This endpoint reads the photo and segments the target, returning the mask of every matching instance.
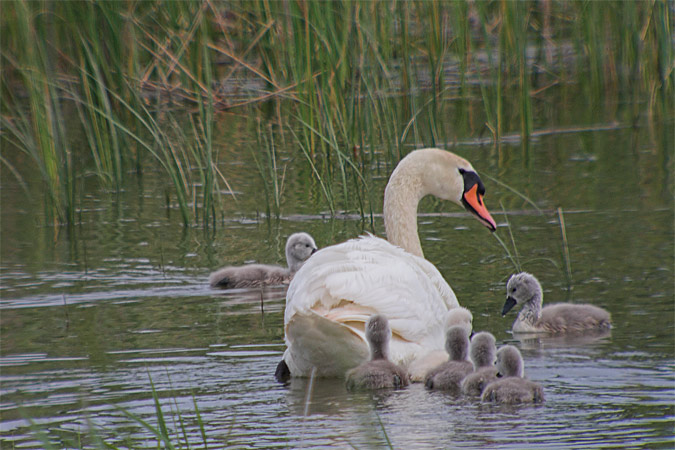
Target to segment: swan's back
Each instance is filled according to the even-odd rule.
[[[503,404],[539,403],[545,401],[543,389],[539,384],[523,378],[515,377],[509,377],[500,379],[489,384],[485,389],[480,400],[487,402],[491,402]]]
[[[471,362],[467,361],[447,361],[427,375],[425,381],[425,385],[428,389],[437,390],[441,390],[456,394],[461,393],[461,384],[465,377],[473,372],[473,368]]]
[[[346,377],[346,385],[349,390],[368,389],[384,389],[391,388],[396,389],[408,386],[409,380],[407,372],[399,366],[387,360],[379,359],[366,362],[347,372]]]
[[[315,366],[321,376],[340,376],[366,359],[367,351],[364,327],[370,315],[376,312],[387,317],[393,334],[390,344],[390,360],[405,367],[422,352],[432,349],[444,349],[444,319],[448,309],[459,305],[454,293],[434,266],[424,259],[410,254],[382,239],[372,236],[366,236],[319,250],[298,271],[289,286],[285,314],[285,333],[287,348],[284,359],[293,375],[307,376]],[[337,350],[340,354],[327,360]]]
[[[536,323],[536,327],[552,333],[569,333],[580,332],[586,330],[607,330],[611,328],[611,318],[610,313],[599,307],[588,304],[569,304],[561,303],[547,306],[542,310],[540,319]]]
[[[288,284],[292,277],[291,271],[289,269],[271,265],[255,264],[250,265],[234,267],[235,266],[225,267],[209,275],[209,283],[211,287],[224,289],[256,287],[260,286],[278,284]]]
[[[222,268],[210,274],[209,283],[211,287],[225,289],[257,287],[267,285],[289,284],[294,274],[302,265],[317,249],[314,239],[308,233],[300,232],[290,235],[286,242],[285,251],[288,267],[284,268],[276,265],[256,264],[251,264],[243,266],[230,266]]]
[[[473,396],[477,397],[481,395],[486,387],[491,383],[498,380],[496,367],[481,367],[465,377],[461,384],[461,390],[464,395]]]

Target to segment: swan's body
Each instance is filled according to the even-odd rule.
[[[588,331],[607,330],[611,328],[611,315],[605,310],[590,304],[567,304],[563,303],[550,305],[542,309],[543,293],[540,283],[534,276],[528,273],[522,272],[511,277],[507,284],[507,298],[501,315],[504,315],[517,304],[523,304],[522,308],[513,324],[512,329],[515,332],[529,333],[533,332],[556,333],[577,333]]]
[[[473,370],[473,365],[467,358],[469,343],[469,336],[465,328],[461,326],[454,326],[447,330],[446,339],[446,350],[449,355],[449,360],[443,363],[439,366],[431,370],[425,377],[425,386],[430,389],[448,391],[458,394],[462,380]]]
[[[544,394],[541,385],[523,378],[524,374],[522,357],[519,351],[515,346],[507,345],[500,348],[497,354],[497,367],[499,379],[487,385],[481,397],[482,401],[492,402],[506,404],[533,403],[544,402]]]
[[[496,342],[494,336],[488,332],[480,332],[473,336],[471,340],[469,353],[473,366],[474,371],[466,376],[461,384],[462,393],[471,396],[480,396],[487,385],[497,379],[497,370],[494,366],[496,358]]]
[[[412,152],[401,161],[393,172],[385,190],[383,211],[388,241],[372,236],[366,236],[320,250],[300,269],[289,286],[284,317],[286,349],[283,360],[277,368],[276,378],[282,380],[289,376],[309,376],[315,367],[317,376],[344,376],[345,372],[366,360],[368,353],[363,327],[371,314],[378,313],[387,316],[393,333],[390,345],[391,361],[414,372],[415,361],[435,350],[442,350],[445,341],[444,320],[447,311],[458,306],[457,298],[436,268],[424,258],[417,231],[417,205],[423,197],[430,194],[463,205],[494,232],[497,226],[482,202],[485,188],[469,162],[452,153],[437,149],[424,149]]]
[[[416,213],[419,200],[429,194],[464,205],[492,230],[497,227],[482,202],[484,187],[469,162],[449,152],[437,149],[424,149],[412,152],[400,162],[392,174],[386,188],[383,211],[388,241],[372,236],[366,236],[320,250],[299,270],[289,287],[285,312],[285,340],[287,349],[276,373],[277,378],[282,380],[289,376],[308,376],[315,367],[317,376],[344,376],[345,372],[366,360],[368,353],[364,331],[365,322],[374,312],[388,317],[393,334],[390,346],[391,361],[413,372],[416,361],[435,350],[442,350],[444,345],[444,321],[448,310],[459,306],[455,294],[436,268],[424,259],[417,231]]]
[[[259,264],[251,264],[243,266],[232,266],[221,268],[209,276],[210,287],[225,289],[255,287],[265,285],[289,284],[293,276],[302,265],[317,249],[314,239],[308,233],[294,233],[287,240],[285,251],[288,267],[284,268],[279,266]]]
[[[389,361],[388,356],[389,344],[391,333],[387,319],[381,315],[372,315],[366,325],[366,336],[370,349],[370,360],[348,371],[346,375],[346,384],[349,389],[377,389],[406,387],[409,383],[409,377],[405,369]]]

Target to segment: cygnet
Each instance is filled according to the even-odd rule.
[[[589,304],[568,304],[562,303],[550,305],[542,309],[543,295],[541,285],[535,276],[525,272],[512,275],[507,284],[507,298],[501,315],[505,316],[517,303],[523,305],[512,327],[513,332],[541,332],[554,334],[563,333],[577,333],[588,331],[608,330],[611,326],[611,316],[606,310]]]
[[[409,376],[406,370],[390,361],[388,357],[391,332],[387,319],[382,315],[372,315],[366,323],[366,337],[370,350],[370,360],[346,372],[346,385],[348,389],[368,389],[401,388],[409,385]]]
[[[524,373],[522,356],[517,348],[511,345],[507,345],[500,348],[497,353],[497,367],[499,379],[487,385],[481,397],[482,401],[504,404],[538,403],[544,401],[544,394],[541,385],[523,378]]]
[[[424,381],[428,373],[433,369],[448,361],[449,356],[445,349],[432,350],[409,365],[409,371],[412,382],[419,382]],[[473,317],[471,312],[466,308],[458,306],[450,309],[446,312],[444,321],[446,330],[453,326],[460,326],[466,330],[468,336],[472,334],[472,323]]]
[[[470,345],[469,354],[471,360],[473,364],[474,371],[465,377],[461,384],[462,394],[470,396],[480,396],[487,385],[493,381],[497,380],[497,370],[494,365],[496,358],[496,344],[495,338],[490,332],[479,332],[472,337]]]
[[[472,372],[473,368],[472,363],[467,360],[467,356],[469,344],[469,336],[465,327],[460,325],[456,325],[449,328],[446,335],[446,350],[449,355],[449,360],[443,363],[429,372],[425,379],[425,386],[430,389],[449,391],[456,394],[460,393],[460,385],[465,376]]]
[[[310,256],[318,250],[314,240],[309,234],[302,232],[292,234],[287,240],[285,251],[288,267],[284,268],[279,266],[259,264],[251,264],[243,266],[231,266],[222,268],[208,276],[211,288],[225,289],[254,287],[270,285],[288,284],[295,273]]]

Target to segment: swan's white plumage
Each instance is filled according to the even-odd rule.
[[[287,348],[283,363],[277,369],[278,379],[287,376],[309,376],[316,368],[316,374],[322,376],[341,376],[367,359],[368,349],[364,335],[365,323],[372,314],[383,314],[389,321],[392,334],[390,345],[390,361],[404,367],[413,375],[439,355],[444,355],[445,323],[448,311],[457,309],[458,303],[453,291],[433,265],[425,260],[417,231],[417,205],[426,194],[454,202],[470,211],[493,232],[497,226],[483,203],[484,186],[468,161],[450,152],[438,149],[420,149],[410,153],[398,163],[385,188],[383,214],[388,241],[372,236],[366,236],[326,248],[313,255],[297,273],[289,287],[285,312],[285,337]]]
[[[388,318],[393,337],[390,346],[390,358],[393,362],[407,367],[416,358],[432,349],[444,349],[445,317],[449,309],[459,306],[455,294],[436,268],[426,260],[408,253],[385,240],[374,236],[364,236],[318,251],[305,263],[289,286],[285,316],[286,343],[288,348],[284,358],[293,375],[308,375],[315,366],[319,375],[332,375],[343,376],[344,372],[367,359],[368,351],[364,331],[365,322],[375,312]]]

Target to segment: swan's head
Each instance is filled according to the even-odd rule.
[[[308,233],[301,232],[292,234],[287,241],[285,251],[287,262],[292,272],[297,271],[310,256],[317,251],[317,247],[315,241]]]
[[[496,366],[498,372],[497,377],[523,377],[524,373],[522,356],[518,348],[511,345],[506,345],[497,350],[497,355]]]
[[[469,352],[470,358],[476,368],[492,366],[495,362],[496,358],[496,341],[494,336],[488,332],[479,332],[471,338],[470,348]]]
[[[387,358],[389,341],[391,337],[391,331],[387,320],[385,316],[378,314],[370,316],[366,324],[365,334],[371,350],[371,354],[373,358],[380,357]]]
[[[496,224],[482,200],[485,194],[485,186],[475,170],[467,160],[447,151],[436,149],[429,149],[427,161],[422,170],[423,185],[427,194],[431,194],[442,199],[452,201],[462,206],[471,213],[484,225],[492,231],[496,231]],[[419,150],[413,153],[425,152],[426,150]]]
[[[468,336],[472,334],[472,323],[473,317],[471,312],[466,308],[459,306],[449,310],[446,314],[445,319],[445,329],[448,329],[453,326],[459,326],[463,327],[466,331]]]
[[[450,360],[455,361],[463,361],[467,359],[467,356],[469,344],[469,336],[464,326],[454,326],[449,328],[446,334],[446,350],[450,357]]]
[[[526,302],[537,296],[541,297],[542,289],[540,283],[534,275],[524,272],[512,275],[507,284],[507,298],[502,311],[502,316],[506,315],[516,304],[521,304]]]

